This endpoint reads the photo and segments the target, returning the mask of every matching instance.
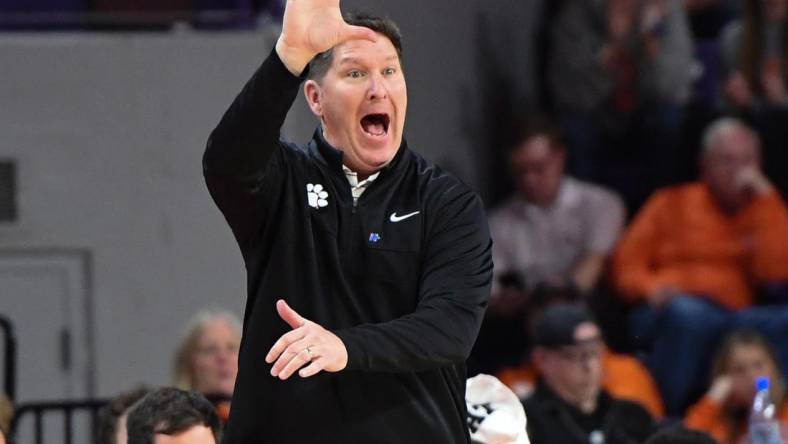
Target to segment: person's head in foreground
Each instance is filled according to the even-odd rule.
[[[770,392],[771,398],[779,407],[785,399],[785,386],[779,366],[776,355],[770,343],[760,334],[753,330],[737,330],[728,335],[723,341],[714,359],[712,373],[714,384],[720,392],[719,396],[728,411],[746,413],[751,406],[755,394],[757,378],[764,376],[768,377],[770,381]]]
[[[113,399],[99,413],[99,419],[98,432],[100,444],[127,444],[127,431],[126,424],[128,409],[148,393],[150,389],[144,388],[139,388],[131,391],[121,393]]]
[[[509,162],[514,181],[518,192],[523,199],[537,206],[546,207],[551,205],[557,197],[564,175],[566,160],[566,149],[558,130],[550,124],[546,118],[541,116],[534,116],[516,130],[515,142],[510,153]]]
[[[128,444],[219,444],[221,437],[221,427],[219,419],[212,404],[205,399],[201,394],[193,391],[188,392],[180,389],[166,387],[155,390],[144,397],[130,408],[127,419]]]
[[[728,213],[735,213],[746,205],[752,197],[770,191],[772,187],[761,170],[761,161],[760,140],[757,134],[742,121],[731,118],[721,118],[708,126],[704,133],[700,161],[701,177],[720,207]]]
[[[206,310],[197,314],[189,324],[183,339],[176,352],[174,368],[174,386],[186,390],[195,390],[208,396],[232,396],[237,372],[238,355],[241,338],[241,323],[232,313],[225,311]]]
[[[716,444],[716,441],[708,435],[702,432],[694,430],[690,430],[680,425],[661,430],[648,439],[645,444]]]
[[[0,444],[4,444],[7,442],[10,431],[10,427],[13,416],[13,405],[3,392],[0,392]]]
[[[548,307],[536,322],[534,332],[534,348],[532,358],[547,386],[561,399],[587,414],[596,410],[598,398],[601,389],[603,340],[600,329],[586,307],[581,304],[562,304]]]
[[[367,27],[378,35],[377,41],[354,39],[338,45],[314,57],[309,64],[308,80],[304,83],[304,92],[310,109],[320,119],[324,138],[334,147],[342,151],[344,164],[364,178],[390,163],[401,145],[407,106],[407,89],[401,61],[402,49],[402,39],[399,29],[391,20],[361,13],[345,14],[344,19],[348,25]]]

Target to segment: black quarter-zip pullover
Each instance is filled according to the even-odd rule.
[[[238,374],[224,443],[362,444],[381,443],[469,443],[465,414],[465,362],[477,335],[487,301],[491,279],[491,242],[481,200],[466,185],[409,150],[405,143],[355,204],[342,167],[342,153],[327,143],[319,129],[305,148],[279,140],[280,128],[304,78],[291,75],[273,50],[226,112],[209,139],[202,165],[210,193],[229,223],[245,259],[248,289]],[[290,329],[276,314],[275,300],[283,298],[296,312],[334,332],[347,347],[348,363],[344,370],[303,379],[295,374],[285,382],[272,377],[264,356],[277,339]]]

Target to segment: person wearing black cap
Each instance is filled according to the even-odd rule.
[[[654,421],[648,412],[635,403],[614,398],[601,388],[603,343],[599,327],[587,309],[582,304],[562,304],[547,308],[535,325],[533,359],[541,374],[536,390],[523,404],[528,418],[528,433],[533,444],[549,443],[554,444],[608,444],[643,443],[655,429]]]

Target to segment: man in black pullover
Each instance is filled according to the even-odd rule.
[[[388,20],[361,15],[342,19],[338,0],[288,0],[282,33],[274,49],[237,97],[211,135],[203,158],[205,178],[212,196],[224,214],[240,246],[248,274],[248,290],[238,374],[224,443],[450,443],[469,443],[465,412],[465,361],[477,335],[487,301],[491,277],[491,243],[480,198],[459,181],[409,150],[402,138],[407,103],[406,86],[401,64],[401,40],[396,26]],[[303,80],[307,102],[322,124],[306,148],[278,140],[281,126]]]

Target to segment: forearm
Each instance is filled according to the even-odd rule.
[[[266,216],[266,193],[275,193],[277,179],[283,168],[284,157],[279,139],[280,128],[298,90],[300,79],[292,75],[273,51],[238,95],[210,136],[203,159],[203,169],[209,192],[229,223],[238,242],[241,246],[254,243],[260,226]],[[274,166],[277,151],[280,164]]]
[[[384,323],[363,325],[334,332],[346,346],[348,357],[347,370],[392,372],[404,372],[423,371],[462,363],[466,360],[474,343],[483,318],[485,306],[483,302],[475,303],[464,303],[444,299],[444,300],[420,307],[415,313]]]
[[[593,289],[597,284],[601,275],[604,266],[605,256],[601,254],[594,253],[590,253],[583,256],[577,263],[573,269],[571,276],[572,282],[581,293],[587,293]]]
[[[276,51],[272,52],[247,83],[224,114],[218,125],[211,133],[203,159],[205,175],[244,176],[260,173],[278,146],[280,129],[297,94],[302,79],[293,75],[283,63]]]

